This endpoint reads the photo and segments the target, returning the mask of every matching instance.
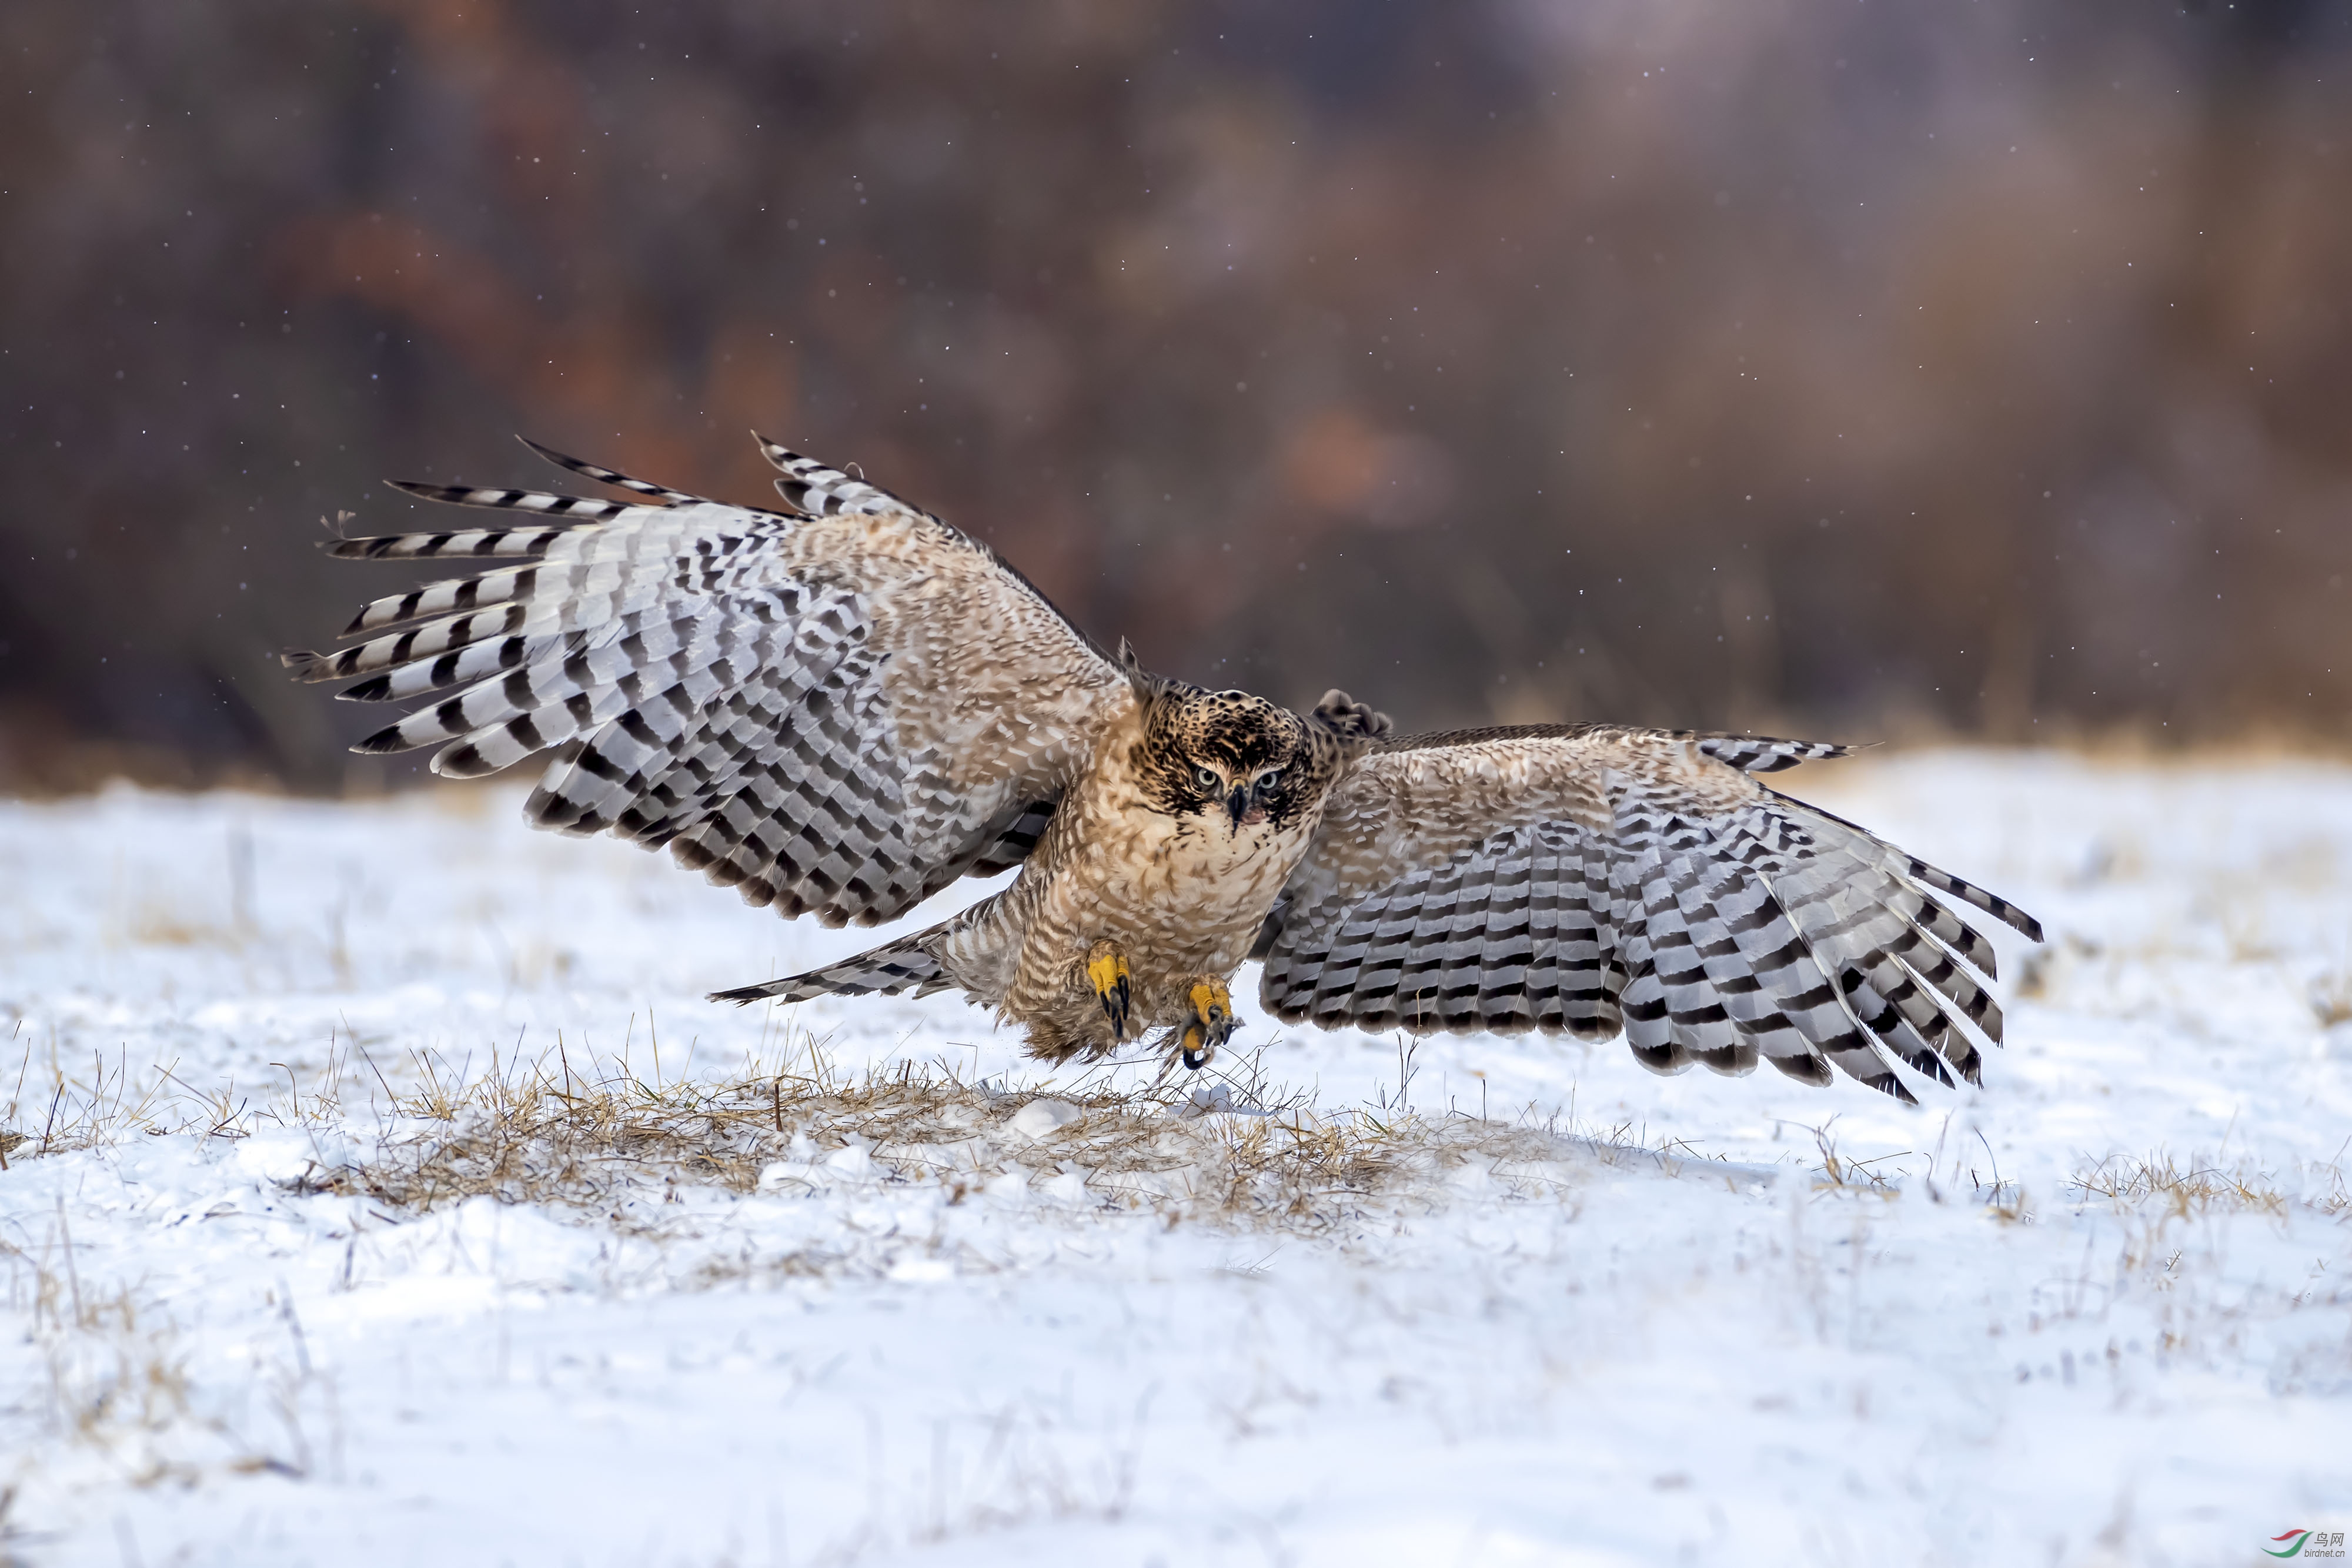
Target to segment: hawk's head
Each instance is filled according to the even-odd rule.
[[[1310,716],[1302,716],[1242,690],[1211,691],[1142,672],[1131,651],[1122,645],[1122,660],[1144,707],[1144,738],[1136,758],[1144,791],[1157,808],[1173,816],[1196,815],[1224,822],[1233,832],[1265,823],[1279,829],[1314,812],[1349,762],[1390,727],[1388,718],[1333,690]]]

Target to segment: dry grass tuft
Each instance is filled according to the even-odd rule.
[[[2193,1163],[2184,1169],[2168,1152],[2160,1152],[2151,1159],[2113,1154],[2074,1177],[2068,1185],[2086,1197],[2105,1197],[2119,1210],[2137,1211],[2156,1204],[2174,1218],[2192,1218],[2216,1213],[2255,1213],[2284,1217],[2293,1201],[2264,1175],[2242,1166],[2226,1173],[2216,1166]],[[2322,1202],[2322,1212],[2336,1211]]]
[[[1895,1174],[1879,1168],[1915,1153],[1907,1149],[1867,1159],[1856,1159],[1841,1153],[1833,1129],[1837,1118],[1833,1116],[1821,1125],[1809,1128],[1822,1160],[1819,1186],[1834,1189],[1862,1190],[1889,1197],[1900,1192]]]
[[[103,1457],[110,1470],[131,1487],[193,1486],[210,1469],[269,1470],[299,1479],[310,1472],[310,1446],[302,1427],[306,1403],[316,1405],[319,1381],[302,1350],[290,1301],[279,1302],[279,1312],[295,1332],[297,1366],[268,1351],[257,1354],[248,1375],[268,1396],[268,1416],[281,1430],[274,1438],[243,1431],[212,1401],[200,1398],[189,1368],[195,1358],[173,1315],[139,1284],[86,1279],[76,1265],[74,1239],[61,1203],[53,1223],[36,1243],[0,1240],[10,1311],[25,1313],[25,1340],[38,1357],[43,1375],[37,1395],[29,1388],[17,1414],[33,1417],[51,1437]],[[5,1532],[0,1528],[0,1568],[9,1568]],[[0,1497],[0,1525],[5,1525],[5,1499]]]
[[[2333,971],[2315,977],[2310,986],[2308,998],[2317,1022],[2324,1030],[2352,1021],[2352,971]]]
[[[52,1040],[49,1058],[37,1078],[32,1076],[33,1047],[25,1042],[12,1092],[0,1114],[0,1173],[14,1160],[104,1145],[131,1134],[153,1134],[189,1130],[194,1103],[179,1089],[169,1067],[161,1067],[144,1080],[133,1078],[126,1048],[111,1061],[93,1052],[87,1074],[58,1059]]]

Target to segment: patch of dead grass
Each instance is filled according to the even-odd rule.
[[[0,1134],[0,1164],[170,1134],[234,1140],[273,1130],[309,1132],[318,1154],[293,1190],[362,1196],[383,1207],[417,1213],[476,1197],[621,1213],[623,1198],[702,1186],[740,1193],[820,1184],[826,1160],[845,1150],[863,1150],[879,1180],[940,1183],[954,1202],[1011,1174],[1036,1186],[1077,1174],[1082,1194],[1104,1205],[1317,1231],[1346,1221],[1376,1203],[1435,1200],[1433,1189],[1474,1163],[1507,1191],[1559,1191],[1583,1172],[1644,1161],[1669,1175],[1694,1163],[1639,1145],[1630,1126],[1581,1129],[1531,1112],[1509,1121],[1384,1105],[1318,1114],[1304,1093],[1275,1094],[1254,1057],[1202,1074],[1117,1090],[1101,1075],[1043,1091],[964,1078],[942,1063],[848,1075],[818,1040],[795,1033],[771,1042],[782,1059],[772,1066],[754,1058],[730,1075],[647,1079],[621,1059],[583,1064],[563,1048],[470,1074],[430,1052],[411,1053],[398,1088],[367,1052],[349,1044],[310,1080],[196,1087],[163,1063],[135,1073],[125,1059],[93,1056],[85,1067],[26,1048]],[[364,1106],[345,1103],[358,1084],[368,1087]]]
[[[474,1197],[621,1213],[623,1198],[684,1186],[783,1192],[828,1181],[843,1151],[861,1151],[873,1176],[887,1182],[938,1182],[954,1203],[1011,1175],[1037,1186],[1074,1174],[1097,1205],[1316,1231],[1344,1223],[1475,1161],[1503,1184],[1558,1188],[1574,1167],[1633,1151],[1630,1143],[1565,1135],[1557,1124],[1361,1112],[1318,1117],[1297,1099],[1263,1105],[1254,1065],[1212,1088],[1164,1081],[1141,1089],[1038,1092],[961,1078],[947,1067],[908,1064],[866,1076],[840,1073],[815,1042],[803,1042],[783,1066],[719,1080],[652,1083],[620,1070],[587,1076],[562,1055],[459,1083],[427,1073],[423,1088],[394,1098],[396,1119],[370,1149],[314,1165],[294,1187],[358,1196],[399,1210],[424,1211]]]
[[[93,1051],[86,1071],[58,1057],[52,1040],[47,1061],[36,1076],[32,1044],[25,1041],[11,1091],[0,1115],[0,1173],[14,1160],[104,1145],[129,1134],[188,1130],[195,1109],[194,1098],[177,1085],[168,1066],[144,1077],[133,1076],[125,1047],[113,1061]],[[15,1035],[21,1040],[24,1028],[20,1019]]]
[[[37,1234],[26,1223],[18,1228],[19,1240],[0,1239],[0,1261],[6,1264],[8,1308],[24,1314],[22,1330],[43,1371],[37,1393],[28,1387],[15,1415],[31,1419],[50,1438],[102,1457],[109,1469],[132,1488],[194,1485],[209,1469],[268,1469],[298,1478],[308,1472],[307,1446],[295,1417],[280,1407],[277,1416],[293,1434],[302,1462],[299,1468],[214,1412],[200,1409],[189,1368],[194,1357],[172,1314],[142,1284],[84,1278],[75,1260],[75,1239],[61,1202],[52,1223]],[[275,1400],[283,1389],[313,1381],[306,1364],[297,1376],[272,1355],[256,1365]],[[5,1552],[6,1531],[0,1528],[0,1568],[13,1562]],[[0,1498],[0,1526],[5,1523],[5,1498]]]
[[[2308,991],[2308,999],[2317,1023],[2324,1030],[2352,1021],[2352,971],[2333,971],[2317,976],[2312,982]]]
[[[2087,1197],[2104,1197],[2119,1210],[2139,1211],[2154,1206],[2174,1218],[2195,1218],[2213,1214],[2252,1213],[2284,1217],[2294,1201],[2264,1174],[2243,1166],[2226,1171],[2216,1166],[2191,1161],[2185,1166],[2167,1151],[2149,1157],[2111,1155],[2072,1177],[2069,1186]]]
[[[28,1048],[0,1135],[0,1164],[164,1134],[233,1141],[273,1131],[307,1134],[315,1157],[289,1190],[362,1197],[384,1212],[421,1213],[478,1197],[626,1217],[688,1188],[789,1192],[827,1186],[844,1174],[835,1156],[854,1149],[853,1172],[888,1183],[936,1182],[955,1204],[1008,1176],[1103,1207],[1314,1234],[1353,1224],[1370,1213],[1435,1208],[1458,1186],[1511,1196],[1561,1196],[1612,1166],[1667,1176],[1724,1174],[1737,1185],[1776,1179],[1776,1173],[1706,1160],[1686,1147],[1645,1145],[1632,1124],[1588,1127],[1530,1109],[1515,1119],[1419,1112],[1397,1102],[1318,1113],[1307,1092],[1277,1093],[1255,1056],[1135,1087],[1114,1087],[1107,1071],[1045,1089],[962,1077],[945,1062],[845,1074],[820,1041],[791,1030],[732,1072],[669,1078],[632,1068],[629,1056],[583,1062],[560,1044],[535,1060],[494,1058],[487,1073],[455,1066],[430,1051],[410,1052],[392,1077],[353,1040],[331,1048],[324,1072],[198,1088],[161,1062],[136,1073],[121,1057],[36,1063]],[[1892,1190],[1872,1162],[1846,1162],[1825,1151],[1827,1185]]]

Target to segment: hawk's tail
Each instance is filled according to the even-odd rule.
[[[919,998],[957,984],[927,946],[947,928],[943,925],[932,927],[822,968],[796,976],[712,994],[708,999],[746,1004],[765,998],[794,1003],[824,995],[852,996],[911,992]]]

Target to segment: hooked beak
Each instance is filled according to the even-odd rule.
[[[1257,801],[1253,788],[1244,785],[1234,785],[1226,799],[1225,805],[1234,828],[1263,822],[1265,819],[1265,810]]]

